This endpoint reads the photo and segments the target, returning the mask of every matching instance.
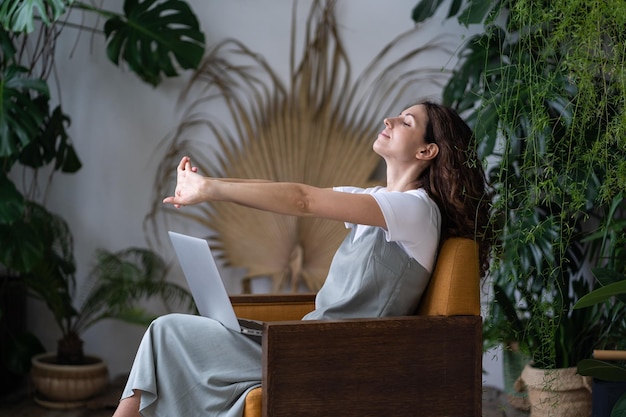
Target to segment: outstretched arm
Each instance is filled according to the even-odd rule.
[[[317,217],[352,223],[386,227],[385,221],[377,202],[371,195],[346,193],[297,183],[285,183],[254,180],[218,179],[204,177],[198,174],[189,157],[183,157],[177,169],[177,183],[174,195],[163,199],[164,203],[178,207],[212,201],[226,201],[253,208],[285,215]]]

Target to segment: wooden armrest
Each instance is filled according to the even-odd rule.
[[[263,321],[274,321],[299,320],[305,315],[315,309],[315,294],[310,293],[304,294],[275,294],[259,295],[255,294],[247,295],[237,295],[229,296],[237,317]]]
[[[308,416],[339,416],[420,415],[432,417],[443,416],[480,416],[482,399],[482,320],[480,316],[430,317],[426,315],[394,318],[332,321],[303,321],[266,323],[263,339],[263,416],[294,416],[294,409]]]

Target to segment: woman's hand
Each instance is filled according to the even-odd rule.
[[[177,168],[177,181],[174,196],[166,197],[163,201],[164,204],[172,204],[177,208],[187,205],[191,205],[206,201],[204,197],[207,178],[203,177],[197,173],[197,167],[191,166],[191,159],[185,155],[181,160]]]

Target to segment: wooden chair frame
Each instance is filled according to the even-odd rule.
[[[261,409],[263,417],[324,416],[426,416],[430,417],[447,416],[480,417],[482,410],[482,319],[479,315],[455,316],[413,316],[375,319],[359,319],[324,321],[301,321],[302,314],[313,309],[314,294],[273,296],[244,295],[230,297],[238,315],[266,321],[262,344],[263,354]],[[283,316],[288,321],[274,321]]]

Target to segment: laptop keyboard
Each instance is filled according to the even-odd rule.
[[[238,318],[239,323],[241,327],[250,329],[255,330],[263,330],[263,323],[258,321],[251,320]]]

